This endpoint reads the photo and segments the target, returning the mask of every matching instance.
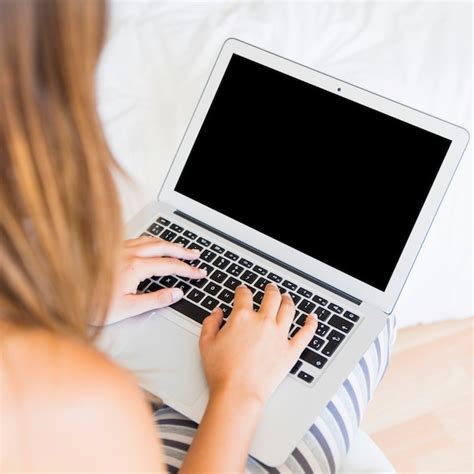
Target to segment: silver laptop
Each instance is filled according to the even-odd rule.
[[[297,310],[289,338],[298,331],[309,311],[319,315],[319,325],[312,341],[267,404],[249,453],[269,466],[282,464],[382,329],[392,311],[470,137],[464,129],[235,39],[225,41],[157,199],[145,207],[128,225],[127,236],[150,235],[202,250],[202,258],[191,263],[208,269],[208,279],[193,281],[172,276],[143,280],[137,291],[147,292],[178,285],[185,291],[185,298],[169,308],[147,313],[107,327],[100,345],[117,361],[135,372],[144,388],[162,398],[165,403],[199,423],[206,407],[209,394],[200,362],[198,339],[202,321],[217,304],[223,308],[226,319],[232,308],[234,290],[242,281],[253,290],[255,308],[259,307],[265,285],[271,280],[292,296]]]

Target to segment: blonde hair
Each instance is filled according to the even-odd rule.
[[[89,340],[91,335],[88,323],[105,317],[111,295],[121,239],[120,207],[112,175],[113,168],[120,170],[110,153],[103,135],[96,110],[94,79],[96,64],[103,44],[107,11],[103,0],[0,0],[0,317],[22,326],[40,328]]]

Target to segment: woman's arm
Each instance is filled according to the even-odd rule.
[[[260,400],[243,397],[233,393],[223,391],[211,395],[206,411],[180,472],[185,473],[195,473],[199,472],[214,473],[243,471],[253,434],[263,408]]]
[[[314,334],[318,324],[315,317],[308,317],[305,326],[289,341],[288,333],[295,311],[293,301],[289,295],[281,295],[276,285],[268,284],[260,310],[253,311],[252,292],[244,286],[237,287],[234,303],[234,308],[225,326],[220,330],[222,319],[222,311],[217,309],[204,321],[200,341],[201,354],[210,392],[209,403],[192,445],[181,469],[182,473],[211,472],[243,472],[251,441],[265,403],[290,370]]]

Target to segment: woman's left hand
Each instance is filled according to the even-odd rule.
[[[168,288],[149,293],[137,294],[136,290],[139,282],[154,275],[160,276],[173,274],[188,278],[197,279],[206,277],[207,273],[201,269],[195,268],[181,260],[193,260],[199,258],[201,251],[188,249],[180,245],[171,243],[154,237],[143,236],[138,238],[125,241],[123,256],[116,283],[114,293],[105,324],[110,324],[142,313],[146,311],[171,305],[183,297],[183,291],[178,288]]]

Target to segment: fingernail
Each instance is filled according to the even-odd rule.
[[[247,287],[244,283],[240,283],[242,284],[238,285],[238,288],[247,288]]]
[[[205,276],[207,276],[207,270],[203,269],[199,269],[200,273]]]
[[[197,249],[192,249],[191,251],[195,254],[200,254],[201,252],[201,250]]]
[[[312,313],[310,313],[307,318],[311,318],[310,317],[316,322],[318,322],[318,318],[316,314]]]
[[[173,302],[175,302],[181,299],[184,295],[184,294],[181,288],[173,288],[172,291],[172,298]]]

